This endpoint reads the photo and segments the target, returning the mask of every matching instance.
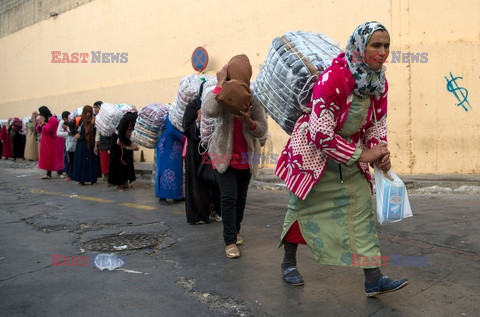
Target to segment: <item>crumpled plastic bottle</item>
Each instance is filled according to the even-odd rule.
[[[125,262],[119,257],[116,254],[112,253],[108,254],[104,253],[96,255],[94,261],[96,267],[101,271],[105,270],[106,269],[110,271],[112,271],[118,268],[125,266]]]

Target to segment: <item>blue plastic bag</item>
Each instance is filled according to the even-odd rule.
[[[402,180],[391,170],[385,173],[375,165],[374,167],[375,185],[377,218],[380,224],[384,222],[397,222],[413,215],[405,186]]]

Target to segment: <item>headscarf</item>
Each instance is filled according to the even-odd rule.
[[[87,105],[83,107],[81,118],[82,118],[81,121],[85,131],[85,139],[89,147],[93,146],[95,142],[95,139],[94,126],[92,122],[93,116],[93,108],[89,105]],[[91,113],[91,116],[87,116],[87,113]]]
[[[45,117],[45,122],[48,122],[49,119],[52,115],[51,111],[45,106],[41,106],[38,110],[40,115],[44,117]]]
[[[227,74],[227,80],[224,84],[222,89],[217,96],[217,101],[230,113],[238,115],[240,111],[246,112],[251,102],[250,81],[252,74],[252,68],[247,56],[243,54],[234,56],[228,63]]]
[[[385,83],[385,72],[386,68],[382,65],[382,69],[376,71],[371,69],[366,62],[365,57],[365,49],[371,37],[375,31],[382,30],[388,32],[386,28],[380,23],[372,21],[373,22],[367,22],[357,27],[351,36],[347,43],[346,54],[347,67],[351,72],[355,81],[356,86],[353,92],[356,95],[363,98],[373,95],[380,96],[384,89]]]
[[[17,132],[21,131],[22,129],[22,121],[17,117],[15,117],[12,122],[11,125],[13,130]]]
[[[133,131],[133,130],[135,126],[137,117],[138,117],[138,113],[136,112],[127,112],[123,117],[119,123],[117,127],[118,134],[118,138],[123,144],[127,146],[131,144],[131,140],[127,138],[126,134],[128,130],[129,131]]]

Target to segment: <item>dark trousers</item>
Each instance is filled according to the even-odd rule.
[[[223,233],[225,245],[236,244],[237,234],[240,232],[241,222],[243,218],[249,184],[251,177],[250,169],[244,170],[239,170],[228,167],[228,169],[222,174],[217,171],[215,173],[220,190],[221,202],[221,214],[224,228]]]
[[[73,168],[75,152],[67,152],[68,154],[68,165],[67,176],[71,178],[73,172]]]

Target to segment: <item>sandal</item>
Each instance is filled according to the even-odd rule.
[[[52,177],[48,175],[46,175],[41,178],[41,179],[45,180],[46,179],[51,179]]]
[[[241,236],[237,235],[237,238],[236,245],[242,245],[244,242],[244,240]]]
[[[226,256],[231,259],[237,258],[240,257],[240,252],[236,245],[234,244],[230,244],[232,245],[228,245],[225,249]]]

